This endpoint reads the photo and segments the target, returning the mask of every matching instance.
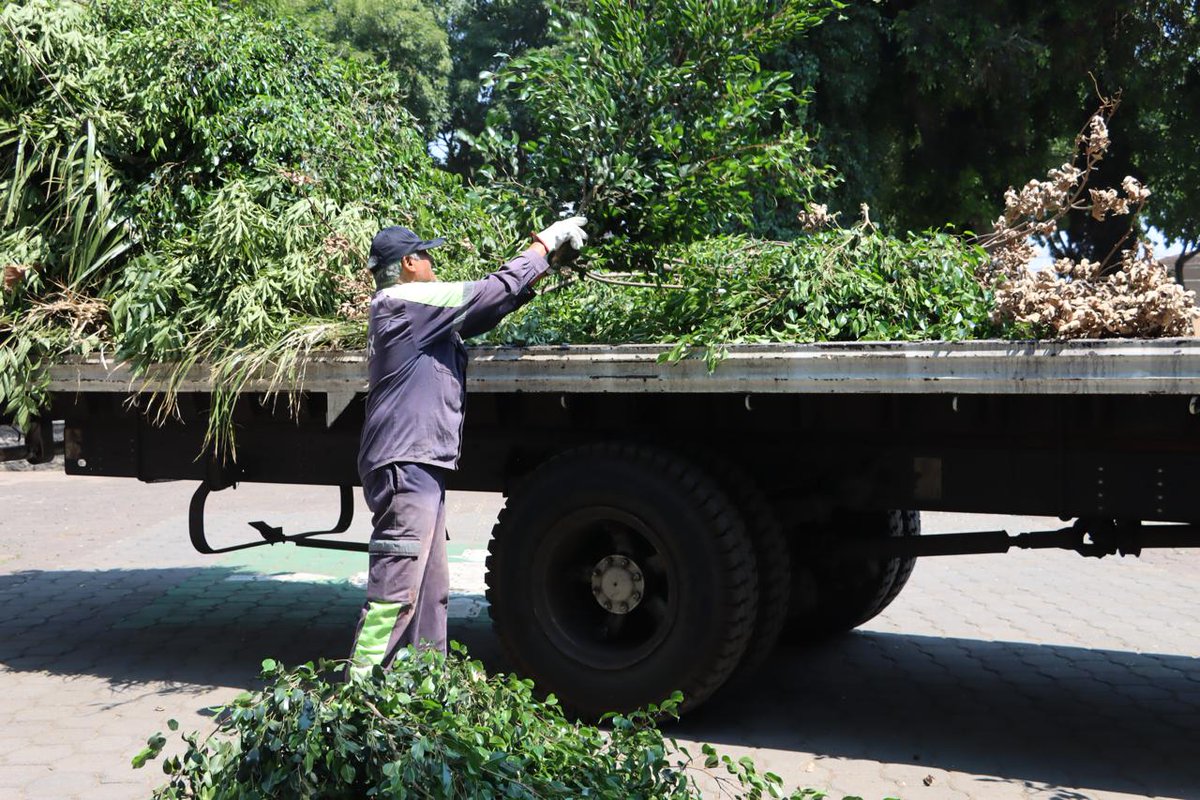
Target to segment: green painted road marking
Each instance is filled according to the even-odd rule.
[[[154,626],[219,626],[233,624],[249,628],[291,622],[338,625],[352,624],[364,599],[367,564],[367,554],[276,546],[224,554],[214,565],[196,569],[192,574],[118,622],[116,628],[142,628]],[[449,616],[458,621],[487,619],[483,580],[484,549],[466,547],[466,543],[450,547],[451,598]]]
[[[362,590],[346,581],[305,575],[302,580],[237,580],[253,574],[235,572],[223,567],[200,569],[118,622],[116,628],[216,626],[235,625],[241,627],[273,626],[280,623],[301,622],[310,625],[343,625],[352,623],[362,602]]]

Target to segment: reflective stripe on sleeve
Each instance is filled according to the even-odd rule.
[[[442,282],[434,281],[428,282],[414,281],[391,286],[381,290],[379,294],[396,299],[438,307],[453,308],[463,305],[469,297],[471,282]]]
[[[468,311],[467,305],[474,293],[474,283],[468,282],[461,284],[463,288],[461,304],[462,308],[452,321],[452,327],[457,332],[461,327],[467,315]]]

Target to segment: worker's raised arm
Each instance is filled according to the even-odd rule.
[[[550,269],[546,254],[568,244],[579,249],[587,238],[581,226],[587,220],[577,217],[556,223],[535,236],[535,245],[481,280],[465,282],[411,282],[390,287],[382,293],[407,301],[413,339],[422,350],[431,343],[457,332],[464,337],[479,335],[495,327],[503,317],[520,307],[534,296],[533,284]]]
[[[411,282],[390,287],[381,291],[384,296],[406,301],[412,336],[417,347],[421,349],[456,332],[465,337],[477,335],[491,329],[507,314],[518,308],[534,296],[533,283],[550,268],[546,258],[531,248],[481,280],[462,282]]]

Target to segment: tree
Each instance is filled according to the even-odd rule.
[[[766,185],[780,198],[803,198],[826,179],[810,157],[807,138],[796,120],[806,97],[792,86],[790,73],[762,69],[760,56],[819,24],[830,6],[821,0],[755,0],[751,1],[662,0],[633,4],[618,0],[594,0],[585,14],[556,6],[552,19],[554,45],[530,52],[506,64],[495,76],[494,91],[507,105],[492,110],[482,143],[492,160],[477,176],[517,191],[507,196],[537,207],[547,217],[569,208],[589,215],[594,238],[614,237],[624,257],[641,263],[661,244],[686,242],[722,233],[757,230],[756,189]],[[511,120],[518,112],[533,128],[524,136]]]
[[[408,106],[418,119],[429,126],[427,136],[440,125],[447,112],[447,89],[451,65],[446,32],[430,7],[420,0],[334,0],[334,35],[349,42],[355,47],[381,56],[390,69],[399,76],[402,89],[408,96]]]
[[[495,94],[481,85],[480,73],[500,71],[510,58],[549,43],[549,11],[546,0],[451,0],[446,7],[446,24],[449,35],[452,66],[449,83],[449,112],[439,136],[444,151],[447,168],[458,173],[468,173],[480,166],[482,155],[471,147],[470,140],[484,131],[487,114],[498,103]],[[510,110],[506,113],[511,125],[523,137],[530,133],[529,125],[520,120],[516,113]]]
[[[846,212],[867,201],[878,216],[910,230],[949,222],[963,229],[986,230],[998,212],[1003,189],[1060,162],[1079,124],[1095,106],[1097,94],[1122,94],[1123,104],[1111,127],[1114,146],[1092,181],[1096,189],[1114,187],[1130,173],[1155,189],[1149,219],[1173,237],[1195,241],[1200,233],[1200,218],[1186,194],[1197,185],[1196,138],[1200,129],[1197,65],[1200,43],[1195,0],[1073,0],[1051,4],[1014,0],[964,4],[948,0],[887,0],[853,5],[823,26],[818,37],[797,37],[765,60],[772,68],[793,70],[800,85],[816,87],[808,115],[821,128],[816,154],[837,166],[844,181],[832,196],[833,206]],[[1079,219],[1051,244],[1057,252],[1102,257],[1123,233],[1123,226]]]
[[[374,60],[384,64],[393,72],[406,99],[406,107],[426,129],[428,139],[446,121],[449,106],[447,94],[451,69],[448,37],[444,19],[438,12],[442,9],[420,0],[278,0],[279,11],[298,20],[308,29],[338,46],[344,55],[363,60]]]
[[[1142,76],[1138,84],[1138,108],[1134,160],[1135,167],[1151,185],[1155,193],[1148,208],[1148,220],[1166,236],[1183,245],[1174,265],[1176,280],[1181,283],[1184,261],[1200,252],[1200,160],[1196,155],[1200,150],[1200,4],[1193,2],[1164,2],[1143,7],[1139,19],[1142,26],[1141,45],[1131,53],[1127,69]]]

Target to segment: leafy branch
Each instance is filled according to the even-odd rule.
[[[490,675],[455,642],[449,657],[429,652],[402,651],[393,667],[342,680],[343,662],[308,663],[290,671],[271,659],[263,661],[263,689],[241,695],[217,711],[215,729],[202,739],[195,733],[181,734],[182,754],[166,755],[167,738],[156,732],[132,761],[137,769],[160,757],[169,781],[153,794],[159,800],[192,800],[217,794],[230,800],[310,796],[333,800],[367,797],[474,798],[520,798],[546,800],[586,796],[607,800],[700,800],[696,776],[708,777],[725,797],[748,800],[786,797],[792,800],[816,800],[824,794],[807,788],[786,793],[778,775],[759,772],[750,758],[733,759],[704,744],[697,758],[663,735],[657,723],[673,717],[682,698],[677,694],[663,703],[625,715],[606,715],[603,729],[569,720],[553,696],[539,700],[531,682],[502,674]]]

